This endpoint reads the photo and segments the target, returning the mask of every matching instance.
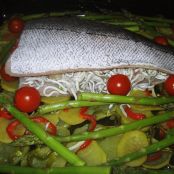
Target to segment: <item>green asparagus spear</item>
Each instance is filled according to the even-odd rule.
[[[159,170],[155,169],[157,170],[148,169],[140,167],[135,167],[119,166],[113,166],[113,173],[116,174],[173,174],[174,172],[174,170],[173,169],[167,170],[169,169],[161,169]]]
[[[105,129],[97,131],[91,132],[85,132],[81,134],[77,134],[69,136],[63,137],[57,137],[56,139],[61,142],[66,142],[77,141],[89,139],[97,139],[106,137],[120,134],[133,130],[137,129],[141,129],[141,128],[155,124],[156,124],[167,121],[168,120],[174,118],[174,111],[170,111],[172,112],[167,112],[163,114],[157,116],[151,117],[145,119],[130,123],[130,124],[123,125],[116,127]]]
[[[86,167],[88,166],[80,167],[74,167],[56,168],[50,168],[44,169],[38,168],[24,167],[8,165],[0,165],[0,173],[18,174],[29,174],[33,173],[42,174],[110,174],[111,172],[111,168],[110,166],[106,166],[100,167],[101,166],[93,167]]]
[[[37,111],[39,114],[43,114],[55,111],[64,109],[69,108],[74,108],[88,106],[95,106],[106,105],[109,103],[100,102],[96,102],[80,101],[73,100],[71,101],[67,101],[53,104],[41,105]]]
[[[168,137],[164,139],[159,142],[153,144],[144,148],[140,149],[140,150],[126,155],[115,160],[113,160],[109,162],[108,161],[108,165],[112,165],[117,166],[123,165],[123,164],[131,161],[141,157],[145,155],[146,155],[156,152],[169,146],[173,144],[174,144],[174,136],[169,136],[171,137]]]
[[[139,97],[127,96],[123,96],[107,94],[88,93],[80,93],[78,96],[78,100],[84,101],[88,101],[103,102],[108,103],[106,102],[113,103],[130,104],[150,105],[159,105],[173,103],[174,101],[174,97]]]
[[[159,22],[163,23],[167,23],[172,24],[174,23],[174,20],[172,19],[168,19],[159,17],[155,17],[143,16],[138,16],[138,18],[140,18],[144,20],[151,21]]]
[[[82,166],[84,165],[84,161],[83,161],[77,156],[72,152],[70,151],[66,148],[60,143],[52,136],[51,136],[44,131],[38,124],[29,119],[25,114],[19,111],[14,107],[11,105],[6,105],[6,109],[17,119],[30,131],[34,134],[41,140],[49,147],[53,150],[59,154],[64,158],[71,164],[77,166]]]

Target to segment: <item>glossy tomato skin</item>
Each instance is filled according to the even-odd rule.
[[[27,86],[23,87],[22,87],[16,91],[14,101],[15,105],[20,111],[29,113],[32,112],[38,108],[40,104],[41,98],[39,93],[35,88]]]
[[[11,76],[10,75],[6,73],[5,69],[5,65],[3,65],[0,70],[0,74],[2,79],[6,81],[14,81],[18,79],[17,77]]]
[[[9,22],[8,24],[8,28],[10,32],[15,33],[21,33],[24,27],[24,22],[21,18],[17,17],[13,17]]]
[[[174,75],[170,75],[166,80],[164,83],[164,88],[167,93],[172,96],[174,96]]]
[[[169,45],[167,38],[163,36],[157,36],[154,38],[154,42],[161,45],[165,46]]]
[[[116,74],[118,75],[114,75],[109,78],[107,82],[107,89],[110,94],[121,95],[127,95],[131,88],[131,83],[129,79],[126,75],[120,74]]]

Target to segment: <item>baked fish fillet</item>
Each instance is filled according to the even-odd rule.
[[[99,70],[118,68],[123,67],[140,67],[160,70],[169,73],[174,72],[174,51],[155,44],[148,40],[135,34],[111,25],[98,23],[77,18],[78,17],[60,17],[56,18],[48,18],[31,21],[27,23],[23,32],[21,35],[18,47],[13,53],[9,59],[5,69],[12,75],[19,76],[33,76],[46,75],[69,72]]]

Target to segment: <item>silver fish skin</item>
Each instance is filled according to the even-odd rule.
[[[98,70],[117,68],[134,67],[139,67],[157,69],[169,73],[174,73],[174,50],[156,44],[138,35],[120,28],[118,28],[112,25],[89,21],[75,17],[58,17],[56,18],[46,18],[38,20],[29,21],[26,25],[24,30],[21,35],[18,47],[13,53],[9,59],[6,66],[7,71],[12,75],[19,76],[34,76],[54,74],[68,72]]]

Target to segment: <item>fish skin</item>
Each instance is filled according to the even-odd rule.
[[[89,21],[75,17],[58,17],[56,18],[47,18],[38,20],[34,20],[27,23],[24,30],[21,35],[18,47],[12,54],[7,63],[6,68],[9,74],[17,76],[36,76],[78,71],[89,70],[98,70],[122,67],[141,67],[161,70],[165,72],[172,73],[174,72],[174,50],[156,44],[136,34],[120,28],[118,28],[112,25]]]

